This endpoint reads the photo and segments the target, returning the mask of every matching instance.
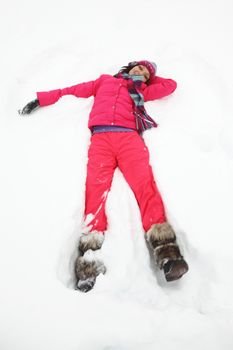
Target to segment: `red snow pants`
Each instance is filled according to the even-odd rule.
[[[152,224],[161,223],[166,221],[164,206],[159,192],[157,188],[149,161],[149,151],[142,138],[137,132],[131,132],[105,132],[92,135],[91,142],[88,152],[87,177],[86,180],[85,206],[84,223],[89,231],[105,231],[107,228],[107,220],[105,212],[105,205],[108,193],[110,189],[115,169],[118,166],[135,195],[140,210],[143,227],[145,231],[148,231]]]

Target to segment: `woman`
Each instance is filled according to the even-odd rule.
[[[86,292],[92,288],[99,273],[105,273],[105,267],[103,263],[94,257],[94,252],[100,250],[104,240],[104,233],[107,228],[107,220],[105,212],[105,204],[115,170],[118,166],[135,195],[140,210],[145,236],[154,254],[157,265],[163,270],[167,281],[177,280],[188,271],[188,266],[183,257],[177,244],[175,232],[167,220],[162,199],[155,182],[151,167],[149,163],[149,153],[142,137],[143,130],[158,126],[153,119],[148,115],[144,107],[144,102],[161,98],[170,94],[175,90],[177,85],[173,79],[167,79],[156,76],[156,63],[145,60],[131,62],[125,66],[114,76],[103,74],[98,79],[62,89],[58,89],[46,92],[37,92],[37,99],[27,104],[19,113],[23,115],[28,114],[39,107],[50,105],[58,101],[60,97],[71,94],[77,97],[86,97],[94,96],[94,103],[89,118],[88,126],[92,134],[88,155],[85,202],[84,229],[79,241],[79,255],[75,263],[76,287],[80,290]]]

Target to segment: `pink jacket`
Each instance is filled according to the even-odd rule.
[[[116,78],[111,75],[103,74],[98,79],[91,81],[82,83],[66,88],[53,90],[46,92],[37,92],[37,96],[40,106],[45,106],[53,104],[59,100],[59,98],[65,95],[73,95],[77,97],[88,98],[86,97],[94,96],[94,103],[91,111],[89,117],[88,127],[91,129],[92,126],[99,125],[116,125],[131,128],[136,130],[136,126],[135,117],[133,113],[133,101],[129,94],[127,87],[127,80],[120,78]],[[177,85],[175,81],[171,79],[167,79],[156,76],[152,83],[149,86],[142,82],[141,93],[143,94],[145,102],[161,98],[170,94],[176,89]]]

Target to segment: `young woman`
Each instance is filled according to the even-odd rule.
[[[153,250],[157,265],[163,270],[167,281],[177,280],[188,271],[188,266],[180,252],[176,239],[176,234],[167,220],[162,199],[155,182],[151,167],[149,163],[149,153],[141,134],[147,129],[158,126],[155,122],[147,113],[144,107],[144,102],[161,98],[170,94],[176,89],[177,85],[174,80],[156,76],[156,63],[145,60],[131,62],[126,66],[122,67],[116,75],[103,74],[98,79],[69,87],[45,92],[37,92],[37,99],[28,103],[19,113],[23,115],[28,114],[39,107],[50,105],[58,101],[62,96],[70,94],[79,97],[87,98],[94,95],[94,103],[89,118],[88,126],[92,135],[88,155],[84,219],[85,227],[79,241],[79,255],[75,262],[76,288],[85,292],[89,291],[94,285],[99,273],[105,273],[105,267],[103,263],[94,257],[93,251],[100,250],[104,240],[104,233],[107,228],[107,220],[105,212],[105,205],[108,193],[110,189],[114,172],[117,166],[121,170],[126,180],[133,191],[139,206],[146,239]]]

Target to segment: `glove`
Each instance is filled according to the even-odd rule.
[[[21,115],[29,114],[33,111],[39,108],[40,107],[39,102],[39,101],[40,100],[36,99],[30,102],[25,106],[24,107],[22,110],[18,110],[18,113]]]

